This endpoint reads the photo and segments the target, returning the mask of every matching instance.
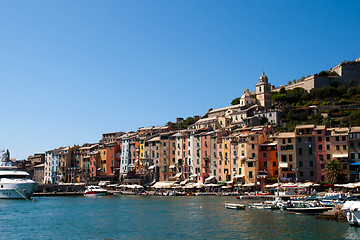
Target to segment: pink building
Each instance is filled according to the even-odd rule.
[[[201,164],[201,174],[200,178],[201,182],[204,182],[206,178],[210,176],[211,174],[210,163],[211,143],[211,137],[209,133],[205,133],[201,135],[201,157],[202,155]]]

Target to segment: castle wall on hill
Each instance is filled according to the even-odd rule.
[[[271,90],[278,92],[283,87],[287,90],[290,90],[299,87],[303,88],[309,92],[312,88],[320,88],[326,86],[330,86],[338,82],[345,86],[347,84],[354,80],[354,85],[360,85],[360,59],[356,60],[357,61],[346,63],[342,63],[329,70],[335,72],[339,74],[339,76],[325,76],[313,75],[307,78],[303,81],[284,86],[277,87]]]

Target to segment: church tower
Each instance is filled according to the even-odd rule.
[[[259,83],[256,84],[256,97],[259,104],[266,109],[272,108],[271,107],[271,86],[268,82],[268,80],[267,76],[263,72],[259,79]]]

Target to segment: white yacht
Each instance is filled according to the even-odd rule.
[[[360,201],[346,201],[341,210],[347,211],[346,212],[347,219],[349,224],[353,226],[360,227]]]
[[[30,199],[36,189],[38,185],[35,181],[31,180],[28,173],[24,171],[17,170],[17,168],[11,165],[9,159],[9,152],[3,150],[0,155],[0,199]]]

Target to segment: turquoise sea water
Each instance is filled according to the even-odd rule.
[[[317,219],[313,216],[294,215],[284,211],[278,211],[251,209],[241,210],[229,210],[224,207],[225,202],[240,202],[246,204],[252,203],[248,200],[238,200],[233,197],[179,197],[133,196],[108,196],[95,198],[75,197],[47,197],[35,198],[36,201],[12,200],[0,200],[0,239],[360,239],[360,228],[351,227],[346,223]]]

